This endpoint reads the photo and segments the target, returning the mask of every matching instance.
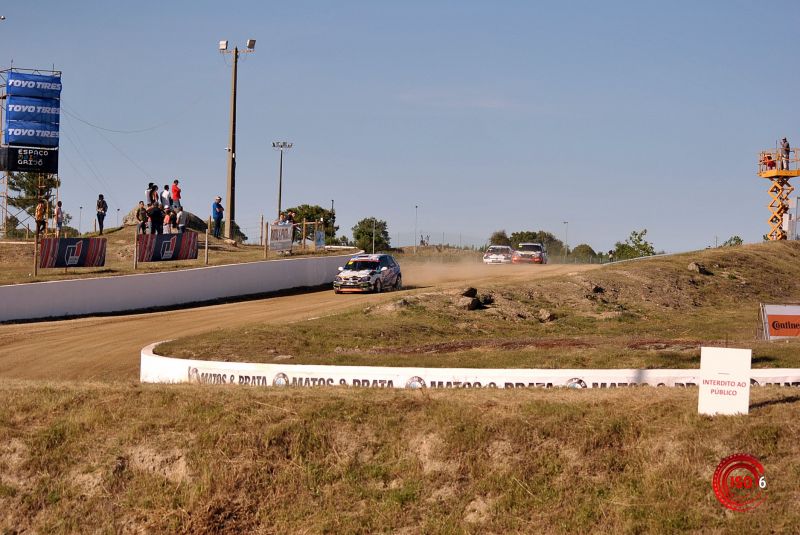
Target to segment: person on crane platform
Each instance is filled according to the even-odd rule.
[[[776,165],[775,161],[769,153],[763,153],[762,156],[761,163],[765,166],[767,170],[771,170],[775,169]]]
[[[790,145],[785,136],[781,143],[781,170],[788,170],[789,168]]]

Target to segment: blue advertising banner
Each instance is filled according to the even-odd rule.
[[[40,146],[43,147],[57,147],[59,143],[59,124],[54,124],[26,121],[22,121],[6,120],[6,143],[10,145]]]
[[[106,250],[106,238],[43,238],[41,241],[40,268],[77,267],[97,267],[104,266]]]
[[[31,97],[49,99],[59,99],[62,88],[60,76],[24,73],[11,70],[8,74],[6,91],[8,95]]]
[[[54,99],[39,99],[35,98],[14,96],[11,95],[7,97],[6,120],[25,121],[52,124],[59,124],[60,120],[60,100]]]

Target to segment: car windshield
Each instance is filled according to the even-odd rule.
[[[350,270],[356,271],[371,270],[377,270],[379,265],[379,261],[367,260],[351,260],[346,264],[345,269]]]
[[[540,245],[536,244],[522,244],[518,247],[520,251],[533,252],[540,252],[542,251],[542,247]]]
[[[504,247],[490,247],[487,251],[488,254],[506,254],[508,253],[508,249]]]

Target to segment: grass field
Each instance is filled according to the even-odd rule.
[[[754,367],[800,367],[800,343],[768,343],[756,341],[760,302],[785,302],[800,299],[800,244],[789,242],[713,250],[614,265],[603,269],[551,279],[509,284],[491,284],[478,289],[478,298],[486,303],[480,310],[463,310],[460,290],[420,289],[391,295],[385,303],[297,323],[278,326],[254,324],[236,329],[219,329],[202,336],[176,340],[157,346],[156,353],[187,358],[266,362],[291,356],[290,363],[444,367],[589,368],[699,368],[700,345],[747,347],[754,350]],[[691,262],[703,264],[708,274],[688,270]]]
[[[674,533],[692,531],[719,533],[800,533],[800,457],[798,411],[800,396],[791,390],[768,387],[753,390],[751,416],[709,418],[696,415],[696,390],[668,389],[457,392],[235,389],[219,387],[86,384],[37,384],[12,382],[1,385],[0,432],[0,522],[10,530],[39,532],[324,533],[576,533],[594,531],[634,533]],[[715,467],[723,458],[737,452],[751,453],[764,464],[768,483],[766,504],[749,513],[732,513],[717,503],[710,485]]]

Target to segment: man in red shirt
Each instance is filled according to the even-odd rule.
[[[181,189],[178,184],[179,184],[179,180],[175,179],[171,188],[172,204],[176,209],[181,208]]]

